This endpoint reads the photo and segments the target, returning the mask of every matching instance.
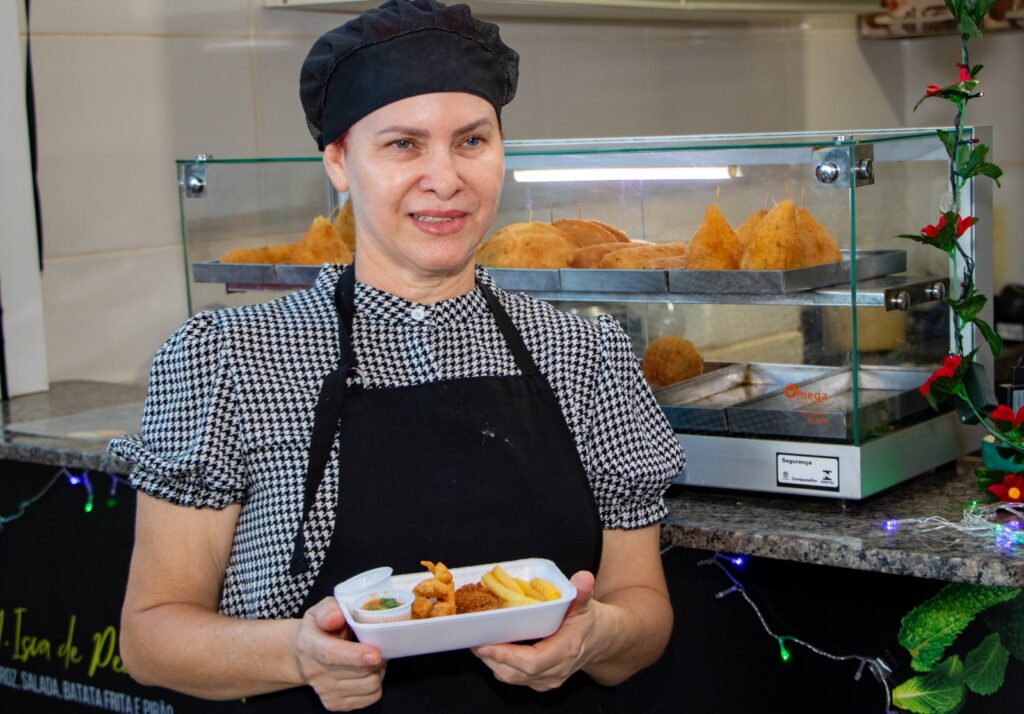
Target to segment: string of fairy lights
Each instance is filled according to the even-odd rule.
[[[0,515],[0,532],[6,526],[24,516],[28,509],[42,499],[57,484],[63,481],[71,487],[82,489],[86,496],[82,507],[84,513],[91,513],[96,507],[98,492],[106,509],[118,506],[118,486],[131,486],[126,479],[116,474],[108,472],[102,475],[92,473],[88,470],[73,471],[64,466],[53,475],[37,493],[19,502],[15,511],[9,515]],[[100,483],[103,478],[107,478],[107,484]]]
[[[882,529],[889,535],[908,533],[923,537],[918,540],[933,540],[942,545],[948,544],[948,538],[935,539],[932,535],[952,531],[982,542],[985,547],[1009,555],[1015,555],[1018,546],[1024,545],[1024,502],[1000,502],[981,504],[976,500],[964,508],[961,521],[953,522],[940,516],[901,519],[891,518],[883,522]]]
[[[742,584],[726,565],[728,564],[738,568],[743,566],[745,562],[744,556],[729,556],[716,552],[712,556],[697,563],[698,566],[716,566],[731,582],[732,586],[715,594],[715,599],[721,599],[738,592],[754,612],[767,635],[778,642],[780,659],[784,663],[789,662],[792,656],[790,645],[799,645],[822,657],[836,661],[854,661],[860,663],[854,675],[855,681],[860,681],[866,668],[884,688],[885,714],[892,714],[889,680],[893,671],[882,658],[851,654],[839,655],[828,652],[796,636],[779,634],[770,627],[760,609],[750,596]]]

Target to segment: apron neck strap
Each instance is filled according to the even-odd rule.
[[[540,372],[537,366],[517,329],[491,289],[482,281],[477,278],[476,283],[485,299],[496,322],[505,339],[508,346],[513,355],[518,366],[523,375],[536,375]]]

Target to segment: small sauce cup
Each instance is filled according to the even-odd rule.
[[[357,597],[349,598],[349,605],[360,623],[370,624],[401,621],[411,619],[411,608],[415,597],[412,591],[392,590],[377,592],[369,592]]]

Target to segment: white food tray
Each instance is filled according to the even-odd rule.
[[[558,629],[571,601],[576,597],[576,589],[552,561],[538,557],[490,564],[451,568],[455,588],[478,581],[497,564],[512,576],[527,580],[540,577],[555,586],[562,595],[558,599],[527,606],[512,607],[443,617],[384,623],[361,623],[356,620],[353,610],[367,593],[343,596],[336,591],[335,596],[350,628],[361,643],[373,645],[379,649],[383,658],[388,659],[474,647],[487,644],[512,642],[546,637]],[[426,569],[418,572],[392,576],[386,589],[410,590],[418,583],[432,576]]]

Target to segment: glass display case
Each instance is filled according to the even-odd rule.
[[[932,222],[948,192],[948,156],[934,130],[869,130],[823,134],[801,133],[684,137],[654,137],[506,142],[506,176],[494,231],[520,223],[516,230],[597,224],[625,248],[681,245],[679,259],[641,264],[605,262],[517,263],[506,255],[490,269],[501,287],[532,294],[589,320],[604,312],[616,317],[632,340],[657,399],[687,452],[687,466],[676,481],[692,485],[854,499],[864,498],[971,451],[978,442],[977,428],[963,425],[951,408],[935,412],[917,391],[952,345],[953,327],[943,299],[964,268],[933,248],[897,236]],[[199,157],[178,162],[183,233],[191,312],[258,301],[311,284],[320,267],[282,263],[229,263],[219,260],[229,249],[300,240],[316,215],[333,218],[347,197],[332,190],[318,158],[227,160]],[[991,196],[986,184],[969,182],[963,191],[961,212],[980,219],[960,240],[966,256],[974,261],[978,291],[991,295]],[[697,350],[697,367],[667,384],[654,375],[657,357],[650,345],[665,337],[680,338]],[[727,265],[695,261],[698,247],[738,239],[743,259]],[[780,260],[770,251],[789,251],[812,234],[831,245],[829,258]],[[989,129],[973,128],[972,134],[991,146]]]

